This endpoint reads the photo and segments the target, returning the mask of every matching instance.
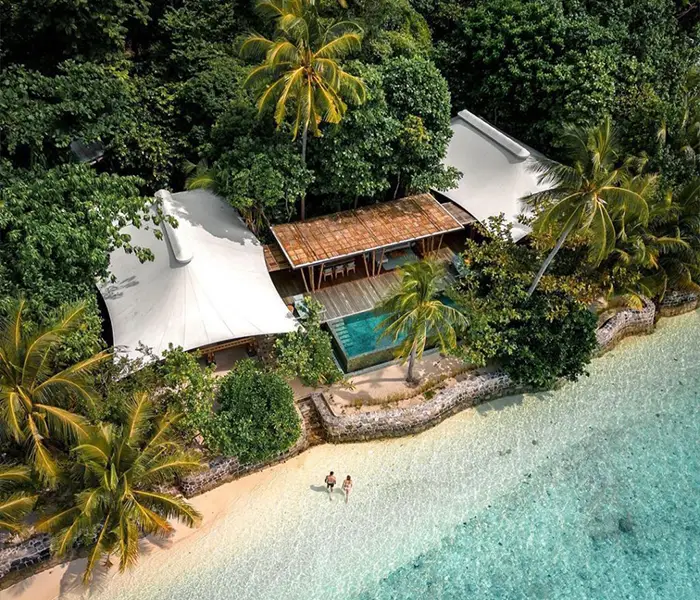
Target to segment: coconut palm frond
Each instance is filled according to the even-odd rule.
[[[20,533],[24,528],[21,522],[33,509],[39,496],[22,491],[18,491],[6,496],[0,497],[0,529],[8,530],[14,533]]]
[[[412,381],[415,360],[421,357],[430,339],[434,339],[443,352],[456,345],[456,331],[468,325],[466,316],[460,311],[443,303],[439,296],[445,273],[443,267],[431,261],[423,261],[418,263],[407,265],[401,270],[401,278],[398,284],[384,300],[378,305],[377,310],[387,314],[377,326],[380,339],[390,337],[395,342],[401,341],[397,354],[404,362],[409,360],[408,380]]]
[[[335,59],[339,59],[359,50],[361,47],[361,34],[347,32],[329,41],[319,48],[314,54],[315,58]]]
[[[594,217],[591,220],[589,227],[591,234],[591,240],[589,244],[589,255],[591,262],[595,265],[599,265],[613,250],[615,243],[615,228],[609,213],[603,206],[597,206]]]
[[[85,467],[85,489],[74,496],[72,507],[43,519],[39,529],[54,534],[54,546],[58,552],[65,552],[80,535],[91,539],[84,580],[90,579],[100,558],[112,554],[119,556],[121,571],[131,566],[138,560],[138,538],[145,534],[165,534],[173,530],[167,519],[177,518],[189,526],[197,525],[201,517],[185,500],[150,488],[156,484],[166,484],[174,478],[201,466],[198,460],[182,450],[176,442],[168,437],[167,433],[175,418],[172,414],[152,423],[152,402],[145,394],[137,394],[132,400],[119,426],[105,425],[90,428],[86,439],[73,449],[76,460]]]
[[[110,553],[114,546],[110,544],[111,530],[111,513],[108,512],[104,520],[94,541],[91,545],[86,564],[85,570],[83,574],[83,583],[87,585],[90,581],[95,567],[101,558]]]
[[[82,416],[61,408],[54,406],[37,403],[35,403],[34,407],[36,411],[44,415],[50,431],[56,432],[58,437],[65,440],[78,439],[83,439],[87,437],[89,432],[89,425],[87,420]]]
[[[179,498],[167,494],[151,491],[141,491],[134,491],[135,496],[142,505],[147,507],[168,519],[175,519],[183,523],[189,527],[197,526],[201,521],[201,514],[185,501]]]
[[[26,445],[28,449],[28,457],[42,481],[49,485],[53,485],[57,482],[59,475],[59,469],[58,464],[45,444],[45,437],[40,430],[40,426],[37,422],[37,416],[33,414],[27,415],[26,424],[29,434],[26,441]]]
[[[256,59],[264,56],[268,54],[274,46],[275,42],[259,34],[252,33],[242,43],[240,50],[241,55],[247,58]]]

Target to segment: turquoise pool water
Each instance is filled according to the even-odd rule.
[[[465,411],[422,435],[373,443],[320,446],[261,477],[258,484],[239,497],[191,543],[143,557],[138,569],[111,582],[92,597],[104,600],[377,600],[462,599],[487,600],[563,599],[698,600],[700,590],[700,313],[662,321],[654,336],[629,340],[591,365],[591,375],[551,393],[513,397]],[[329,469],[352,474],[356,485],[348,505],[323,493],[322,478]]]
[[[376,350],[397,346],[406,336],[402,336],[395,342],[391,336],[380,338],[380,332],[377,328],[384,318],[384,314],[368,311],[343,318],[337,327],[338,338],[341,342],[345,352],[349,357],[353,357]]]
[[[406,338],[402,334],[395,342],[392,336],[381,337],[382,330],[378,327],[386,315],[373,311],[367,311],[346,317],[334,322],[331,327],[342,345],[344,351],[348,357],[355,357],[370,352],[398,346]],[[452,307],[455,303],[446,296],[441,296],[441,301]]]

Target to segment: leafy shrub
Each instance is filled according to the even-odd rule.
[[[318,302],[310,297],[306,297],[305,302],[308,309],[308,317],[304,322],[303,327],[285,335],[278,339],[275,346],[277,363],[281,374],[288,378],[299,377],[305,385],[316,386],[320,384],[331,384],[341,379],[342,375],[334,360],[331,343],[330,335],[321,328],[320,316],[321,306]]]
[[[219,427],[217,441],[221,450],[228,455],[236,456],[244,463],[251,463],[269,459],[287,450],[296,442],[301,432],[300,420],[295,407],[292,389],[278,374],[262,367],[254,361],[249,359],[239,362],[222,380],[217,398],[220,408],[217,418]]]
[[[158,368],[167,390],[162,398],[167,409],[171,409],[182,415],[175,425],[175,430],[189,442],[199,434],[203,436],[205,444],[212,450],[217,450],[218,424],[213,407],[215,395],[214,366],[204,367],[199,363],[197,354],[186,352],[180,347],[175,348],[171,345],[163,354],[163,361]]]
[[[520,308],[518,317],[510,322],[506,335],[508,347],[513,351],[499,353],[498,359],[506,372],[516,381],[541,389],[550,387],[560,378],[574,381],[585,372],[585,367],[589,363],[597,345],[595,333],[597,319],[595,315],[584,305],[565,293],[535,293],[525,305]]]

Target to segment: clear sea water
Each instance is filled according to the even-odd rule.
[[[261,600],[568,599],[698,600],[700,591],[700,313],[662,321],[654,336],[629,340],[591,365],[591,376],[550,393],[509,398],[462,413],[420,436],[374,443],[319,447],[266,474],[252,491],[231,500],[227,515],[213,522],[197,540],[186,546],[147,556],[135,571],[112,582],[94,597],[116,600]],[[327,470],[353,474],[355,489],[347,506],[339,495],[330,501],[321,484]]]

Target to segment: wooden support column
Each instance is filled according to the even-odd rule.
[[[383,248],[381,252],[378,265],[377,272],[378,276],[381,272],[382,266],[385,253],[385,248]]]
[[[319,275],[317,289],[321,290],[322,278],[323,277],[324,265],[326,263],[321,263],[319,266],[320,270]]]
[[[439,238],[438,249],[437,247],[438,251],[440,250],[442,245],[444,234],[441,234]]]
[[[315,292],[315,277],[314,266],[312,265],[311,264],[308,268],[309,279],[311,283],[311,286],[312,292]]]
[[[301,267],[300,269],[304,283],[307,293],[310,293],[310,291],[305,273],[304,267]]]
[[[370,273],[368,265],[367,257],[367,253],[366,252],[362,255],[363,257],[366,275],[368,277],[370,277]]]

